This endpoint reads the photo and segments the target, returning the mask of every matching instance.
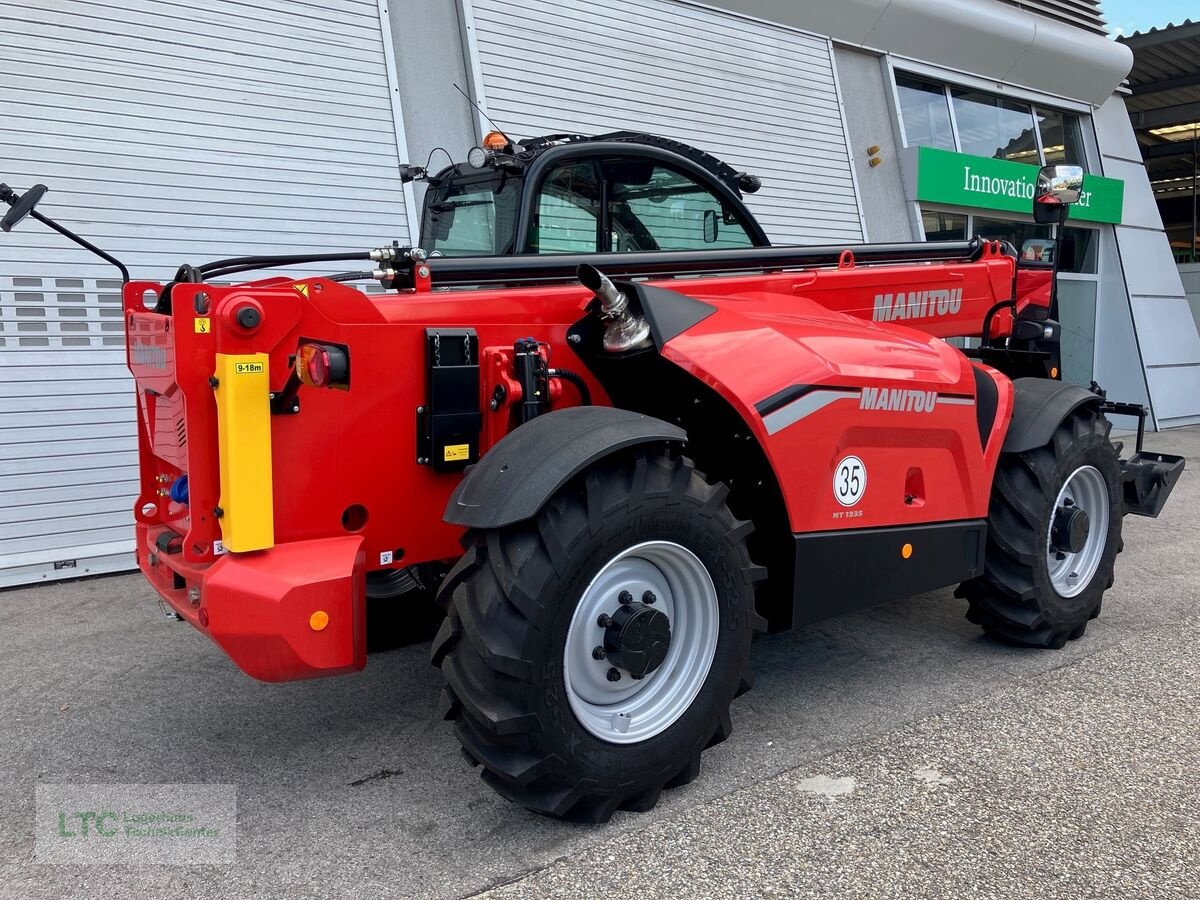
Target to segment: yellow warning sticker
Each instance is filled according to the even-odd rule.
[[[195,333],[202,334],[207,334],[211,332],[211,319],[207,317],[199,317],[194,320],[194,327]]]
[[[296,291],[298,292],[306,298],[309,298],[309,285],[306,283],[298,283],[293,285]]]
[[[235,363],[235,374],[243,375],[244,374],[262,374],[265,370],[264,364],[259,362],[248,362],[244,363]]]
[[[444,449],[444,461],[448,462],[461,461],[469,459],[470,453],[470,444],[458,444],[456,445],[447,445]]]

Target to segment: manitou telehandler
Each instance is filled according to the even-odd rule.
[[[141,489],[135,508],[138,566],[171,610],[214,640],[247,674],[270,682],[350,672],[365,666],[367,594],[405,604],[435,589],[447,615],[431,651],[447,682],[442,703],[468,758],[499,793],[540,813],[589,821],[653,806],[662,790],[696,778],[702,751],[730,735],[730,702],[749,687],[752,635],[952,584],[968,603],[967,617],[1002,642],[1055,649],[1082,635],[1112,583],[1124,514],[1158,515],[1183,468],[1182,458],[1141,451],[1121,460],[1105,413],[1145,416],[1142,409],[1058,380],[1053,264],[1023,260],[1012,246],[992,240],[843,247],[772,247],[741,199],[758,181],[694,149],[663,139],[621,132],[594,138],[558,135],[514,144],[499,134],[438,175],[407,167],[403,177],[428,180],[420,248],[392,246],[365,252],[229,259],[180,269],[168,284],[129,280],[124,289],[129,366],[136,380]],[[1075,166],[1042,169],[1033,206],[1037,220],[1061,225],[1084,177]],[[373,270],[217,285],[244,271],[346,260],[373,261]],[[45,187],[18,194],[4,187],[5,231],[27,213],[95,249],[33,209]],[[370,296],[345,282],[379,278],[389,291]],[[978,336],[980,347],[960,351],[943,338]]]

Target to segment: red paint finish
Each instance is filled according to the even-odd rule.
[[[130,366],[137,383],[141,490],[136,509],[139,567],[174,610],[219,643],[240,667],[258,679],[281,680],[355,670],[363,665],[362,595],[365,572],[457,558],[461,534],[441,517],[460,476],[417,464],[417,408],[425,403],[425,328],[474,327],[481,355],[482,454],[512,427],[511,347],[518,338],[532,337],[545,345],[549,366],[573,369],[587,380],[595,403],[611,402],[565,337],[591,297],[580,285],[459,291],[431,290],[426,278],[411,292],[369,297],[350,287],[318,278],[298,282],[276,278],[230,287],[176,284],[171,316],[146,310],[142,292],[159,286],[133,282],[124,290]],[[985,516],[991,478],[1012,407],[1012,384],[996,372],[1000,402],[986,450],[977,431],[971,363],[938,337],[977,334],[988,308],[1013,296],[1015,261],[989,245],[978,261],[857,267],[848,253],[837,268],[659,281],[655,284],[710,302],[718,311],[668,343],[662,355],[716,390],[742,416],[775,467],[794,532],[943,521]],[[275,548],[255,553],[219,555],[217,413],[210,383],[217,353],[267,353],[272,392],[285,392],[301,339],[346,346],[350,360],[350,389],[298,388],[299,413],[272,416]],[[851,392],[778,429],[756,411],[757,403],[795,384]],[[834,496],[833,480],[838,461],[853,454],[865,465],[867,485],[857,504],[843,507]],[[934,399],[891,410],[866,403],[863,392],[895,389]],[[367,509],[367,525],[350,535],[342,514],[357,504]],[[175,504],[165,496],[174,480],[188,475],[190,504]],[[552,385],[553,408],[579,403],[574,385]],[[155,542],[167,529],[183,537],[179,553],[158,552]],[[237,325],[237,310],[253,305],[262,320],[250,331]],[[329,626],[314,632],[308,620],[318,608],[329,614]],[[494,413],[488,408],[497,384],[509,394]],[[924,486],[920,503],[905,498],[913,483]]]
[[[247,674],[264,681],[281,681],[359,671],[365,664],[365,558],[360,537],[344,536],[324,540],[291,542],[260,552],[223,556],[206,575],[202,608],[208,612],[207,633]],[[309,622],[317,611],[328,614],[328,625],[316,631]]]

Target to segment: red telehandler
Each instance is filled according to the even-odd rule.
[[[702,751],[730,735],[730,703],[749,686],[752,636],[953,584],[971,620],[1002,642],[1054,649],[1082,635],[1112,583],[1125,513],[1157,516],[1184,467],[1184,459],[1141,450],[1122,460],[1105,413],[1145,416],[1143,409],[1058,380],[1053,264],[1021,260],[1012,246],[992,240],[841,247],[772,247],[741,199],[758,181],[691,147],[643,135],[619,133],[592,138],[556,135],[513,144],[500,134],[440,174],[407,167],[403,176],[428,181],[420,246],[300,256],[234,258],[180,269],[168,284],[129,280],[124,289],[129,364],[137,383],[141,491],[135,507],[138,566],[163,600],[256,679],[278,681],[358,671],[366,662],[366,597],[403,604],[434,590],[447,613],[431,652],[446,681],[442,705],[469,759],[500,794],[541,813],[591,822],[653,806],[662,790],[696,778]],[[1037,220],[1061,225],[1082,184],[1078,167],[1043,168],[1034,205]],[[217,285],[246,270],[365,260],[371,271]],[[44,187],[19,195],[5,187],[5,231],[27,214],[96,249],[33,209]],[[389,291],[369,296],[348,283],[374,277]],[[977,336],[981,346],[961,351],[943,338]]]

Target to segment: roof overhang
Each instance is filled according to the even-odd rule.
[[[886,52],[1095,106],[1101,106],[1119,86],[1132,67],[1134,57],[1128,47],[1087,31],[992,0],[821,0],[705,0],[710,5],[826,36],[845,44]]]
[[[1185,22],[1120,37],[1118,41],[1134,50],[1135,62],[1128,79],[1130,93],[1126,104],[1156,200],[1192,199],[1198,161],[1197,145],[1200,140],[1200,22]],[[1170,214],[1162,207],[1168,227],[1192,222],[1189,203]]]

